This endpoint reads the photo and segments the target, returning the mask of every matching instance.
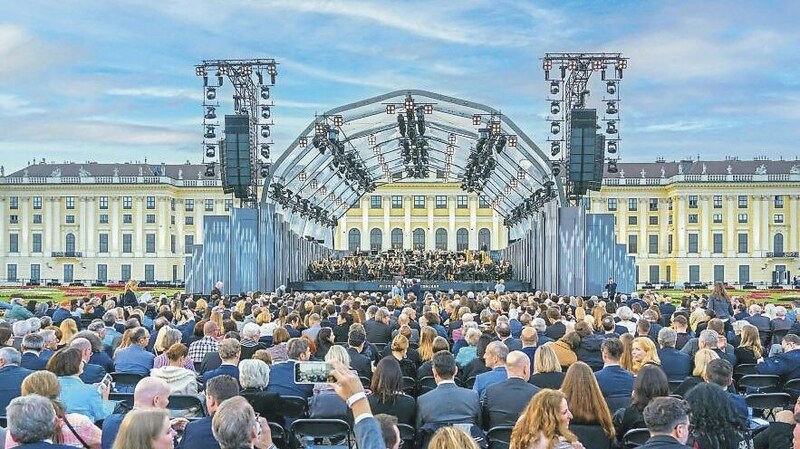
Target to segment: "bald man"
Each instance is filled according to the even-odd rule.
[[[105,369],[101,366],[90,363],[90,359],[93,353],[91,343],[88,339],[79,337],[80,338],[74,338],[70,343],[70,347],[76,348],[80,350],[84,364],[83,371],[79,377],[85,384],[97,384],[103,379],[106,374]]]
[[[203,330],[204,337],[190,344],[188,350],[188,356],[194,361],[202,361],[208,352],[218,352],[218,342],[220,333],[218,327],[215,322],[209,321],[204,324]]]
[[[527,326],[522,329],[520,339],[522,346],[521,351],[526,355],[527,355],[530,361],[530,370],[533,371],[533,365],[535,353],[538,347],[538,334],[535,328]]]
[[[528,383],[531,373],[529,357],[521,351],[512,351],[506,358],[505,368],[509,377],[505,380],[487,387],[485,393],[485,400],[483,404],[483,423],[489,428],[503,425],[514,426],[521,413],[527,405],[533,395],[541,389]]]
[[[134,393],[134,410],[160,409],[166,409],[169,402],[170,388],[166,382],[162,379],[153,377],[146,377],[139,382],[136,387]],[[125,414],[112,414],[107,417],[103,423],[101,443],[101,449],[111,449]],[[185,418],[176,418],[171,421],[173,429],[182,431],[188,422]]]

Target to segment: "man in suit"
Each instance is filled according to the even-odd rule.
[[[488,386],[501,382],[507,379],[506,365],[506,361],[509,351],[504,343],[497,341],[492,341],[487,347],[483,357],[487,368],[492,370],[478,375],[473,386],[473,390],[478,393],[478,397],[482,400],[484,396],[485,390]]]
[[[39,357],[44,344],[44,340],[42,336],[37,333],[32,334],[29,334],[24,337],[21,345],[22,351],[20,366],[33,371],[45,369],[47,361]]]
[[[545,334],[546,330],[546,324],[543,318],[537,317],[532,320],[532,327],[536,330],[538,339],[538,345],[541,346],[545,344],[554,340]]]
[[[222,446],[229,448],[247,448],[270,449],[275,447],[267,420],[262,417],[258,417],[250,404],[243,397],[233,397],[222,402],[217,408],[214,418],[203,418],[208,420],[208,427],[203,429],[203,440],[198,444],[183,447],[192,448],[196,447],[203,448],[218,448]]]
[[[540,389],[528,382],[531,373],[529,360],[527,355],[520,351],[513,351],[507,357],[506,366],[508,378],[502,382],[491,385],[486,388],[485,399],[483,405],[483,413],[485,427],[490,428],[501,425],[514,426],[521,413],[525,408],[533,395],[537,393]]]
[[[238,383],[239,375],[238,364],[240,359],[241,351],[241,346],[238,340],[232,338],[228,338],[220,341],[218,352],[222,363],[218,368],[204,372],[202,379],[204,386],[212,379],[217,376],[226,375],[233,377]]]
[[[630,397],[633,390],[634,377],[633,374],[622,368],[619,364],[621,356],[624,350],[623,343],[618,339],[612,338],[608,338],[601,344],[601,352],[604,364],[604,368],[594,373],[601,390],[605,398],[612,397]]]
[[[239,392],[239,387],[238,380],[226,375],[221,375],[213,378],[207,383],[205,392],[206,404],[209,416],[200,419],[187,424],[181,441],[180,448],[193,449],[219,449],[220,446],[212,431],[213,420],[222,403],[228,399],[238,396]],[[242,401],[246,404],[246,400]]]
[[[643,412],[644,420],[650,433],[650,439],[639,449],[689,449],[686,445],[689,435],[689,409],[684,401],[670,397],[656,397],[646,406]]]
[[[781,345],[783,349],[783,353],[762,360],[756,367],[756,371],[760,374],[772,374],[781,376],[782,382],[792,379],[800,378],[800,336],[792,334],[787,334],[782,340]]]
[[[691,360],[689,356],[675,349],[675,345],[677,340],[677,332],[670,328],[664,327],[659,331],[658,338],[658,343],[661,349],[658,350],[658,355],[661,362],[661,366],[670,381],[682,381],[691,374]]]
[[[676,306],[670,302],[670,297],[666,296],[663,296],[659,305],[659,310],[662,318],[661,322],[662,326],[668,326],[673,313],[676,311]]]
[[[372,375],[372,369],[371,360],[362,353],[365,345],[366,337],[365,333],[359,329],[352,329],[348,335],[348,346],[347,351],[350,357],[350,367],[356,371],[359,377],[363,377],[371,379]]]
[[[56,425],[56,416],[54,408],[50,400],[38,395],[28,395],[23,397],[17,397],[7,407],[8,432],[13,440],[17,443],[19,448],[28,449],[70,449],[71,446],[51,443],[53,429]]]
[[[70,300],[65,300],[60,303],[60,307],[54,311],[52,316],[53,324],[60,327],[61,322],[68,318],[72,318],[72,304]]]
[[[367,341],[372,343],[387,344],[391,340],[392,330],[390,324],[390,314],[387,309],[381,308],[375,312],[374,320],[368,320],[364,325]]]
[[[617,284],[611,276],[608,280],[607,284],[604,286],[604,290],[607,292],[609,297],[613,299],[616,294]]]
[[[748,322],[757,328],[761,336],[765,335],[769,333],[771,329],[771,320],[767,317],[762,315],[762,308],[757,304],[752,304],[748,310],[750,316],[744,318],[744,320]]]
[[[564,336],[566,332],[566,325],[562,322],[561,318],[561,312],[559,306],[553,306],[549,308],[548,307],[547,316],[552,324],[545,329],[545,335],[553,340],[557,340]]]
[[[300,338],[291,338],[287,344],[287,349],[288,361],[273,364],[271,368],[269,383],[266,391],[285,396],[298,396],[307,399],[313,395],[313,385],[297,384],[294,381],[294,363],[308,361],[312,355],[307,340]]]
[[[511,336],[511,332],[510,325],[505,323],[499,323],[496,327],[496,333],[499,341],[506,345],[509,352],[513,351],[517,351],[522,349],[522,344],[520,340],[516,339]]]
[[[20,353],[12,347],[2,347],[0,350],[0,416],[6,415],[6,408],[11,400],[21,395],[21,384],[25,377],[34,371],[20,367],[21,357]]]
[[[479,398],[477,392],[457,386],[453,379],[457,372],[457,367],[454,357],[449,351],[440,351],[433,355],[432,368],[437,387],[421,396],[417,400],[416,429],[420,429],[427,424],[460,423],[479,424],[480,414]]]
[[[70,344],[70,347],[76,348],[81,351],[81,355],[84,366],[83,372],[80,376],[80,379],[87,384],[95,384],[100,382],[107,372],[100,366],[89,363],[92,353],[91,343],[86,338],[74,338]]]
[[[522,348],[520,351],[528,356],[530,363],[530,372],[533,373],[533,364],[536,351],[538,347],[538,334],[534,328],[530,327],[526,327],[522,329],[521,338]]]

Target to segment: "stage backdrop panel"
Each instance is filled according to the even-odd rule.
[[[564,207],[559,210],[559,225],[558,229],[559,243],[559,256],[558,263],[560,276],[559,277],[558,292],[563,292],[571,294],[585,294],[584,274],[585,250],[585,220],[583,210],[577,207]]]
[[[610,214],[588,214],[586,224],[586,295],[600,295],[609,277],[613,277],[615,272],[615,258],[614,254],[616,247],[614,228],[614,216]]]
[[[223,281],[225,284],[222,292],[230,295],[229,282],[224,282],[230,279],[229,260],[230,254],[229,237],[231,226],[229,216],[206,216],[204,220],[203,241],[204,273],[202,278],[203,282],[203,292],[209,292],[214,286],[217,281]]]
[[[206,293],[206,291],[210,291],[211,287],[205,288],[203,284],[204,274],[204,253],[202,244],[194,244],[192,247],[192,258],[191,267],[193,275],[192,290],[187,289],[187,293]]]
[[[229,267],[230,271],[230,285],[227,290],[233,294],[255,290],[258,286],[258,210],[251,208],[234,208],[230,217],[231,223],[231,231],[229,235],[230,259]]]

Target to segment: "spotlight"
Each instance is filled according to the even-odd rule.
[[[265,164],[264,163],[261,167],[260,172],[261,176],[265,178],[269,175],[269,165]]]
[[[269,125],[262,125],[261,128],[261,136],[265,138],[269,138],[271,134],[271,130]]]
[[[622,59],[618,62],[617,67],[619,69],[626,69],[627,67],[627,59]]]
[[[270,76],[271,80],[271,84],[275,85],[275,80],[277,73],[277,69],[276,64],[272,63],[268,65],[268,73]]]
[[[307,178],[305,171],[301,171],[298,175],[298,177],[299,181],[304,182]],[[316,180],[314,180],[313,182],[312,180],[312,184],[316,182]]]
[[[412,111],[414,108],[414,102],[413,98],[409,95],[405,98],[404,104],[406,111]]]
[[[556,115],[560,113],[560,105],[558,101],[554,101],[552,102],[551,103],[551,114]]]
[[[381,147],[376,145],[376,146],[373,147],[373,154],[376,156],[380,156],[381,154]]]
[[[609,154],[614,154],[617,152],[618,146],[616,141],[608,141],[607,150]]]
[[[617,89],[616,82],[614,81],[608,81],[607,84],[607,93],[611,95],[615,94]]]
[[[213,145],[207,145],[205,155],[206,153],[206,157],[210,158],[214,158],[215,156],[215,146]]]
[[[559,154],[560,150],[560,142],[558,141],[554,141],[552,142],[551,143],[551,154],[552,156],[556,156]]]
[[[216,97],[216,88],[212,87],[208,87],[206,90],[206,98],[209,100],[214,100]]]
[[[475,114],[472,119],[472,123],[474,126],[478,126],[482,123],[482,119],[480,115],[479,114]]]
[[[214,177],[215,175],[215,163],[212,162],[206,166],[205,172],[205,176],[208,177]]]
[[[298,145],[302,147],[306,147],[308,143],[308,141],[306,137],[300,137],[298,140]]]
[[[573,59],[568,62],[568,66],[569,70],[573,71],[577,69],[578,64],[576,60]]]
[[[334,126],[339,127],[341,127],[343,124],[343,117],[340,115],[335,115],[334,117],[333,115],[333,120]]]
[[[551,133],[555,135],[560,133],[560,124],[558,121],[554,121],[551,123],[551,127],[550,129]]]
[[[251,76],[252,74],[252,67],[248,65],[246,65],[242,67],[242,72],[244,76]]]
[[[448,136],[448,144],[451,145],[455,145],[456,143],[456,136],[454,133],[450,133]]]
[[[609,134],[616,134],[617,132],[616,123],[614,120],[610,120],[607,122],[607,126],[606,133]]]
[[[517,146],[517,136],[513,135],[509,135],[508,138],[508,146],[514,148]]]
[[[592,61],[592,68],[595,70],[599,70],[603,68],[603,62],[600,60],[596,60]]]
[[[559,82],[557,81],[552,81],[550,87],[550,93],[554,95],[558,94],[560,90]]]
[[[543,62],[543,70],[551,70],[552,68],[552,60],[548,59],[544,59]]]
[[[433,112],[433,105],[431,104],[425,104],[423,107],[424,113],[427,114],[432,114]]]
[[[374,146],[376,143],[376,137],[374,134],[370,134],[368,137],[368,144]]]
[[[389,114],[393,114],[396,112],[396,108],[394,104],[387,104],[386,107],[386,113]]]
[[[215,112],[215,107],[211,106],[207,106],[206,114],[205,115],[205,119],[210,120],[216,119],[217,116]]]
[[[263,100],[268,100],[270,97],[270,90],[269,86],[263,85],[262,85],[260,89],[260,95]]]
[[[206,67],[202,66],[197,66],[196,69],[196,76],[200,77],[203,76],[207,76],[207,71]]]
[[[560,175],[561,170],[560,165],[559,163],[554,161],[551,165],[551,169],[553,176],[557,177],[558,176]]]
[[[614,174],[618,173],[618,169],[617,167],[616,160],[610,160],[608,163],[607,168],[607,172],[613,174]]]
[[[495,135],[500,134],[501,130],[501,125],[500,121],[493,121],[490,123],[490,127],[491,133]]]
[[[317,135],[321,135],[325,133],[325,126],[322,122],[318,122],[315,126],[315,132]]]
[[[204,138],[208,139],[212,139],[216,138],[215,130],[215,126],[207,126],[206,129],[206,133],[204,134]]]
[[[264,119],[270,119],[271,115],[271,108],[268,106],[262,106],[261,113],[261,117]]]
[[[606,113],[611,115],[616,114],[618,113],[618,109],[615,101],[608,101],[607,106]]]
[[[270,157],[270,146],[267,144],[261,144],[260,148],[260,152],[261,156],[267,159]]]

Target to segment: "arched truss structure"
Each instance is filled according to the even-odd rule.
[[[395,91],[331,109],[313,120],[272,165],[264,189],[263,201],[274,201],[295,215],[290,221],[306,230],[312,220],[333,227],[341,216],[364,194],[385,183],[409,177],[408,160],[403,158],[403,140],[397,116],[406,114],[406,105],[409,98],[413,101],[412,114],[418,109],[424,123],[424,134],[420,133],[427,143],[427,164],[430,176],[446,175],[448,181],[462,181],[471,155],[481,138],[490,135],[490,153],[495,160],[494,168],[486,175],[483,159],[478,161],[484,176],[477,192],[506,220],[514,216],[526,218],[543,208],[544,203],[555,201],[556,205],[565,204],[564,190],[560,180],[552,175],[550,162],[543,152],[513,121],[498,110],[485,105],[428,91],[411,89]],[[330,150],[322,152],[317,148],[316,136],[327,137],[330,130],[359,176],[366,175],[366,180],[339,169],[342,159],[335,160]],[[277,186],[292,197],[276,201],[273,189]],[[524,220],[516,219],[506,223],[514,227]],[[504,147],[497,153],[496,144],[502,140]],[[529,209],[520,211],[526,204]]]

